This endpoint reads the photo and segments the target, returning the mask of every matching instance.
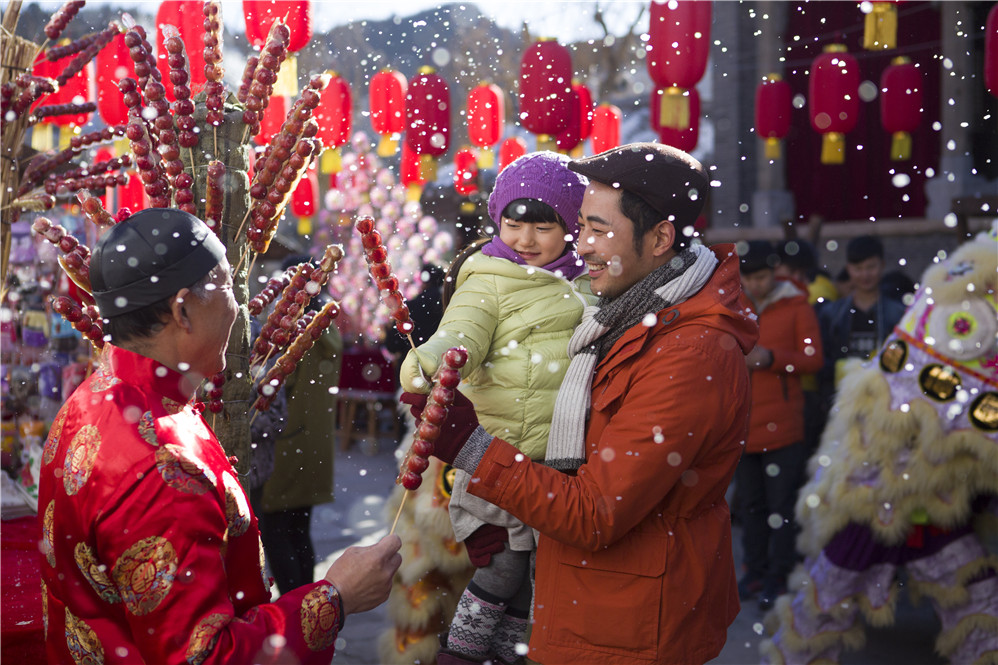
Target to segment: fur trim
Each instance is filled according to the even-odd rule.
[[[436,654],[440,647],[438,638],[436,634],[421,636],[404,634],[400,636],[394,632],[385,632],[378,639],[378,647],[379,661],[385,665],[411,665],[415,663],[431,664],[435,661]]]
[[[923,597],[927,597],[944,608],[950,608],[967,603],[969,594],[967,584],[985,570],[990,569],[998,572],[998,556],[990,555],[971,562],[959,568],[955,573],[956,581],[956,586],[950,586],[909,578],[909,594],[913,603],[919,603]]]
[[[979,614],[975,614],[963,618],[951,629],[940,634],[935,643],[936,651],[942,656],[947,657],[955,651],[965,642],[972,632],[978,630],[996,637],[998,640],[998,617]],[[998,649],[988,652],[998,656]]]
[[[865,644],[865,631],[861,622],[854,620],[849,628],[844,631],[829,631],[805,638],[798,633],[795,625],[793,613],[792,600],[791,596],[783,596],[777,599],[777,603],[774,609],[780,621],[781,633],[782,640],[790,651],[799,654],[807,654],[820,653],[828,649],[841,645],[850,650],[861,650]]]

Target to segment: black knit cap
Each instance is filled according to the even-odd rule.
[[[593,156],[569,162],[568,168],[600,183],[625,190],[637,195],[678,229],[693,225],[703,209],[709,190],[709,176],[700,162],[685,152],[674,147],[652,142],[639,142],[621,146]]]
[[[138,212],[110,228],[98,241],[91,257],[90,274],[93,295],[102,316],[108,318],[133,311],[163,300],[196,283],[218,265],[226,256],[225,247],[213,232],[197,217],[176,209],[152,208]]]
[[[746,242],[742,241],[736,244],[736,250],[739,255],[740,273],[744,275],[748,275],[764,269],[775,269],[780,262],[778,250],[773,244],[766,240],[751,240]]]

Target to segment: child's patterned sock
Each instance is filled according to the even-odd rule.
[[[491,647],[497,658],[503,663],[515,663],[526,655],[517,651],[517,646],[523,642],[528,626],[528,610],[519,610],[511,607],[507,609],[493,635]]]
[[[482,660],[488,657],[490,645],[496,628],[504,617],[505,601],[486,592],[471,581],[460,598],[454,618],[451,623],[447,641],[447,648],[458,653],[476,659]]]

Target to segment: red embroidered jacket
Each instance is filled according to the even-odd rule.
[[[221,445],[181,388],[181,375],[146,357],[107,345],[100,368],[74,392],[56,417],[43,451],[39,505],[43,530],[42,550],[43,608],[49,663],[252,663],[262,652],[289,651],[302,663],[330,663],[342,611],[336,589],[324,580],[296,589],[272,603],[263,571],[263,553],[255,516]]]

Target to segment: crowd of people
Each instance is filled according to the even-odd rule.
[[[436,438],[434,456],[458,469],[450,507],[455,534],[478,569],[462,595],[437,657],[437,663],[674,663],[706,662],[719,654],[742,600],[770,609],[796,563],[794,505],[846,359],[875,355],[906,309],[894,288],[883,288],[884,247],[876,237],[855,237],[845,249],[849,292],[840,298],[807,241],[707,246],[694,241],[692,229],[709,195],[710,179],[703,165],[682,151],[656,143],[635,143],[575,161],[548,151],[525,155],[501,171],[488,204],[493,234],[461,255],[444,278],[432,281],[444,307],[421,306],[434,321],[400,363],[401,399],[420,417],[442,352],[455,345],[469,349],[460,389]],[[286,652],[302,663],[329,662],[345,618],[384,602],[401,559],[399,538],[389,535],[373,546],[349,548],[317,582],[308,526],[310,507],[331,494],[334,416],[326,386],[336,384],[342,343],[334,332],[316,344],[320,355],[288,381],[275,408],[285,422],[259,424],[254,432],[256,477],[246,493],[210,427],[190,403],[201,380],[222,370],[236,307],[224,247],[200,220],[178,210],[149,208],[112,227],[95,245],[91,279],[110,343],[98,369],[64,405],[45,444],[40,497],[47,648],[51,660],[242,662]],[[734,561],[728,495],[733,483],[735,516],[742,523],[744,561]],[[263,554],[282,594],[272,601]]]

